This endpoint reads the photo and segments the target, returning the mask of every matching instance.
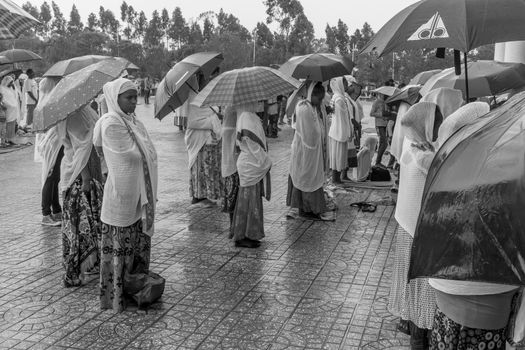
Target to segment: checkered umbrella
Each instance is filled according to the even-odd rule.
[[[39,23],[41,23],[28,13],[13,2],[9,0],[0,0],[0,40],[7,39],[14,39],[20,36],[23,32]]]
[[[34,113],[34,127],[35,131],[44,131],[61,121],[65,119],[71,114],[87,104],[102,91],[104,84],[118,78],[126,68],[127,63],[121,60],[113,59],[108,59],[91,65],[64,77],[51,92],[45,102],[37,106]]]
[[[232,70],[221,74],[211,81],[196,97],[193,104],[199,106],[225,106],[238,105],[256,102],[273,98],[279,95],[284,95],[298,88],[300,84],[296,79],[289,77],[278,71],[268,67],[257,66],[255,67],[245,68]]]
[[[26,62],[38,60],[42,60],[42,57],[35,53],[31,51],[22,49],[10,49],[12,50],[8,50],[0,52],[0,56],[3,56],[7,58],[9,64],[13,63],[22,62]]]

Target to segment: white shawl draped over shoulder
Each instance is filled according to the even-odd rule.
[[[222,144],[221,171],[221,175],[225,178],[232,175],[237,171],[236,164],[238,156],[237,152],[235,151],[236,139],[236,134],[237,114],[234,108],[230,107],[226,107],[222,128]]]
[[[267,147],[265,135],[260,119],[254,112],[244,111],[238,115],[237,124],[237,144],[241,151],[237,161],[237,168],[241,187],[247,187],[255,185],[261,181],[269,171],[272,165],[272,162],[267,152]]]
[[[127,227],[139,220],[145,213],[145,206],[148,202],[142,156],[139,147],[141,148],[145,155],[150,176],[153,195],[153,208],[155,208],[157,195],[158,172],[157,155],[155,148],[144,125],[132,115],[125,114],[119,107],[117,100],[121,85],[127,80],[121,78],[105,85],[104,92],[109,112],[102,116],[96,124],[93,138],[93,142],[98,149],[102,149],[102,154],[106,162],[108,173],[104,189],[101,218],[104,223],[119,227]],[[137,142],[132,138],[126,124],[131,128]],[[144,225],[145,233],[151,236],[153,232],[153,227],[149,232]]]
[[[316,111],[309,101],[303,100],[298,103],[296,110],[296,131],[292,142],[291,151],[290,175],[294,186],[301,191],[306,192],[314,192],[323,186],[324,178],[323,138],[322,134],[323,130],[320,119],[317,115]]]
[[[449,88],[437,88],[439,89],[432,90],[422,97],[421,102],[430,102],[434,103],[438,106],[441,113],[444,119],[445,119],[454,112],[461,107],[464,103],[462,92],[460,90]]]
[[[397,160],[400,160],[402,153],[403,149],[403,145],[405,137],[405,130],[402,124],[403,119],[410,106],[407,102],[401,102],[399,106],[396,123],[396,125],[394,129],[390,151],[394,156]]]
[[[342,77],[332,79],[331,84],[332,91],[334,92],[332,99],[334,106],[334,111],[332,115],[332,120],[329,132],[329,137],[339,142],[346,142],[351,139],[353,131],[350,120],[349,107],[346,99]]]

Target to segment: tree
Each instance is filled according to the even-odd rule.
[[[350,38],[348,34],[348,26],[340,19],[339,18],[335,34],[335,36],[339,53],[339,54],[344,55],[348,55],[349,51]]]
[[[274,38],[272,33],[266,24],[262,23],[263,22],[258,22],[255,29],[256,41],[256,45],[260,47],[268,48],[268,49],[272,47],[273,46]]]
[[[326,43],[328,47],[329,52],[335,53],[336,51],[337,45],[337,41],[336,37],[335,28],[330,26],[331,25],[327,24],[325,29],[326,39]]]
[[[303,55],[309,53],[311,50],[311,43],[315,37],[314,33],[314,29],[313,25],[304,14],[300,14],[296,19],[293,27],[290,33],[289,38],[290,51],[296,55]]]
[[[119,32],[118,34],[120,24],[111,10],[107,9],[100,5],[99,12],[99,26],[104,33],[110,33],[114,40],[118,39]]]
[[[208,41],[212,38],[214,27],[214,26],[210,19],[206,17],[203,24],[203,37],[204,41]]]
[[[231,14],[224,12],[222,7],[217,15],[217,19],[218,33],[223,34],[228,33],[237,34],[241,40],[247,41],[251,39],[251,36],[249,32],[245,27],[241,25],[239,19],[235,16]]]
[[[146,30],[148,26],[148,21],[143,11],[140,11],[140,12],[135,22],[135,30],[134,35],[138,38],[142,40],[143,39],[146,32]]]
[[[70,20],[69,20],[67,29],[70,34],[73,34],[83,30],[83,24],[81,21],[80,15],[75,5],[73,3],[72,9],[70,15]]]
[[[98,25],[98,19],[96,14],[92,12],[89,15],[87,20],[88,24],[87,28],[91,31],[95,31],[97,29]]]
[[[53,1],[52,0],[52,4],[53,16],[54,18],[52,23],[51,24],[52,33],[54,34],[61,35],[65,35],[66,31],[66,20],[57,4]]]
[[[44,36],[48,36],[49,34],[51,23],[52,16],[51,12],[51,8],[48,3],[45,1],[41,4],[40,10],[40,14],[39,19],[41,23],[41,30],[39,34],[43,35]]]
[[[135,34],[132,28],[134,27],[136,18],[137,17],[137,13],[131,5],[127,5],[126,16],[126,21],[127,25],[124,29],[124,34],[127,38],[129,40],[133,39],[135,36]]]
[[[189,29],[186,23],[186,21],[182,14],[180,7],[176,7],[172,14],[170,26],[168,33],[169,37],[175,42],[177,43],[177,48],[181,48],[182,44],[187,42],[189,35]]]
[[[267,23],[270,24],[275,21],[279,23],[281,34],[285,34],[284,35],[287,42],[294,22],[299,15],[304,13],[303,8],[299,0],[265,0],[263,5],[267,6],[266,15],[267,13]],[[288,50],[288,44],[286,47],[286,53]]]
[[[202,31],[199,24],[195,22],[190,26],[190,28],[188,42],[188,44],[195,46],[197,45],[201,45],[203,41],[203,38]]]
[[[34,6],[28,1],[22,5],[22,8],[32,16],[36,19],[39,19],[40,15],[40,13],[37,7]],[[37,33],[41,30],[40,25],[37,25],[37,26],[33,28],[33,32],[36,33]]]
[[[161,18],[157,10],[152,12],[152,17],[146,30],[144,38],[144,45],[148,47],[155,47],[161,44],[163,34],[161,28],[162,27]]]
[[[363,48],[370,40],[374,35],[374,32],[371,27],[367,22],[365,22],[361,30],[361,36],[359,44],[358,42],[359,49]]]
[[[125,23],[127,22],[128,16],[128,3],[127,5],[126,1],[123,1],[120,8],[121,14],[121,21]]]
[[[164,38],[165,36],[166,40],[166,46],[168,49],[169,45],[169,40],[168,31],[170,24],[170,17],[168,12],[166,8],[163,8],[161,15],[162,33]]]

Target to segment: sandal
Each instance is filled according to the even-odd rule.
[[[375,212],[377,208],[377,205],[373,203],[369,202],[363,202],[365,201],[361,202],[355,202],[350,204],[351,207],[355,207],[362,211],[363,212]]]

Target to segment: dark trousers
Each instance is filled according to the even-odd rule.
[[[60,180],[60,170],[61,162],[63,155],[63,148],[62,146],[58,154],[57,159],[50,175],[48,176],[42,189],[42,215],[45,216],[49,215],[52,213],[56,214],[61,212],[61,208],[59,200],[59,191],[58,187]]]
[[[36,107],[36,105],[34,104],[27,104],[27,114],[26,125],[30,125],[33,123],[33,119],[34,111]]]
[[[376,129],[379,139],[379,143],[376,161],[376,164],[380,164],[382,160],[384,154],[386,150],[388,145],[387,130],[386,126],[377,126]]]
[[[151,92],[151,90],[150,89],[146,89],[144,93],[145,104],[149,104],[149,100]]]
[[[413,322],[409,321],[410,334],[411,336],[410,342],[412,350],[425,350],[429,349],[430,342],[429,341],[429,337],[430,331],[426,329],[418,328]]]

